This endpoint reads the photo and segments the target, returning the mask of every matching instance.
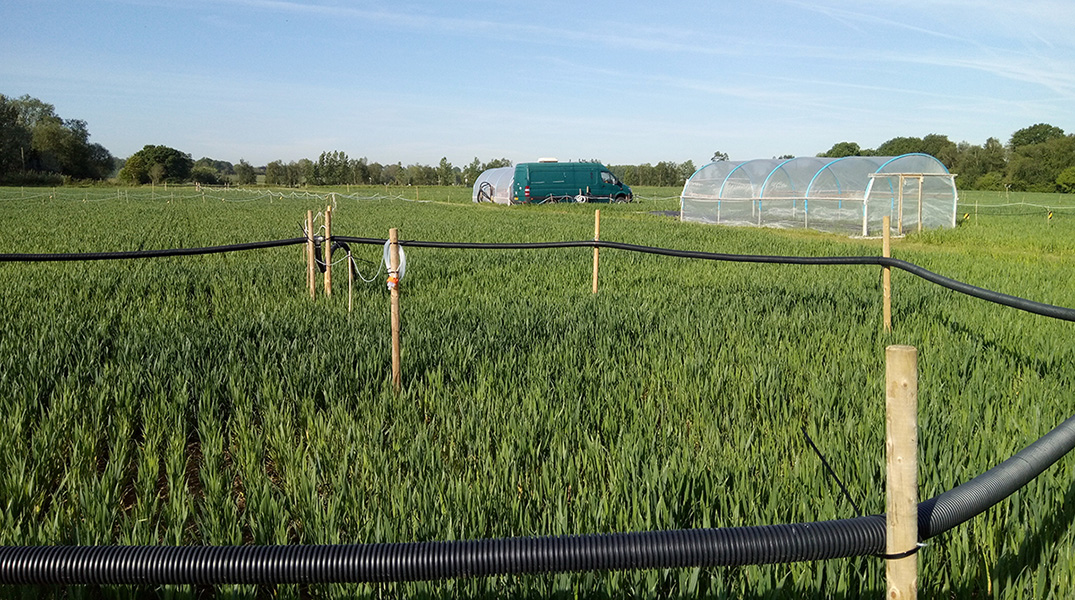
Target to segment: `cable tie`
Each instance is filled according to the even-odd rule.
[[[876,557],[888,560],[895,560],[905,558],[916,555],[919,551],[921,549],[927,546],[929,544],[922,542],[918,542],[914,548],[905,552],[890,554],[877,554]]]

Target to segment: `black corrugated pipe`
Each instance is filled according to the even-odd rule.
[[[0,254],[0,262],[61,262],[136,259],[200,255],[215,254],[304,244],[308,241],[304,237],[267,241],[243,243],[206,247],[150,250],[72,253]]]
[[[512,574],[784,563],[878,554],[885,552],[885,518],[881,514],[852,519],[783,525],[552,537],[516,538],[465,541],[323,546],[290,546],[182,547],[164,546],[0,547],[0,584],[252,584],[413,581]],[[1019,489],[1075,447],[1075,416],[1014,456],[978,477],[919,505],[920,540],[928,539],[971,519]]]
[[[1075,322],[1075,309],[1041,303],[984,289],[945,277],[903,260],[874,256],[857,256],[815,257],[747,255],[677,250],[607,241],[591,240],[560,242],[516,243],[475,243],[411,241],[401,240],[400,246],[437,248],[480,249],[540,249],[582,247],[602,247],[669,256],[735,262],[811,265],[873,265],[897,268],[944,287],[978,298],[1037,314]],[[38,254],[0,254],[0,262],[35,262],[131,259],[212,254],[302,244],[308,240],[304,237],[280,240],[198,248],[82,253]],[[335,241],[383,245],[386,239],[345,236],[332,236]],[[319,269],[325,267],[318,258]]]
[[[684,258],[732,262],[831,266],[838,265],[873,265],[895,268],[908,272],[937,285],[977,298],[1029,312],[1058,319],[1075,322],[1075,309],[1046,304],[978,287],[943,276],[904,260],[878,256],[832,256],[828,257],[749,255],[678,250],[601,240],[591,240],[560,242],[516,243],[479,243],[433,242],[410,240],[400,240],[400,246],[436,248],[482,249],[539,249],[581,247],[611,248],[643,253]],[[335,238],[356,243],[373,244],[385,244],[385,239],[340,236]]]

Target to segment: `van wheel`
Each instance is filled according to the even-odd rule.
[[[626,196],[624,195],[618,195],[614,198],[614,202],[621,203],[627,202],[628,201]]]

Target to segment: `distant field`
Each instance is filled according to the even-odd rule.
[[[221,255],[86,263],[0,263],[0,446],[0,544],[321,544],[457,539],[772,524],[855,516],[800,432],[805,427],[866,513],[884,511],[883,350],[890,343],[914,344],[920,352],[920,498],[932,497],[992,467],[1075,413],[1073,326],[954,294],[897,271],[894,275],[894,334],[882,333],[879,269],[868,267],[803,267],[714,263],[602,250],[600,293],[590,294],[591,249],[484,251],[410,248],[403,284],[403,393],[394,396],[389,379],[388,298],[383,275],[354,289],[354,312],[347,312],[346,271],[337,266],[335,295],[311,300],[306,292],[303,248],[290,247]],[[291,191],[197,190],[193,188],[0,188],[0,253],[71,252],[191,247],[297,237],[307,210],[321,211],[336,193],[332,229],[339,235],[383,237],[395,226],[403,239],[504,242],[592,239],[594,207],[602,209],[601,239],[700,251],[816,256],[880,254],[880,243],[814,232],[707,226],[650,214],[679,208],[679,188],[635,188],[638,203],[606,205],[491,206],[471,204],[469,188],[364,187]],[[1075,459],[1069,456],[1009,500],[930,544],[919,556],[921,597],[1075,597]],[[885,564],[874,557],[772,566],[496,578],[413,584],[221,589],[233,597],[469,596],[694,597],[881,597]],[[894,242],[894,255],[976,286],[1075,308],[1075,201],[1062,195],[963,193],[959,228],[907,236]],[[381,247],[354,247],[364,277],[376,276]],[[95,590],[71,589],[69,597],[95,597]]]

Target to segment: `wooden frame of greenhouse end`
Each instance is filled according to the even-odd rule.
[[[897,235],[903,235],[904,184],[907,179],[914,179],[918,180],[917,201],[917,231],[922,232],[923,194],[924,182],[926,177],[940,177],[952,180],[958,175],[949,173],[907,173],[898,172],[894,173],[869,173],[870,183],[863,197],[863,214],[862,233],[863,237],[868,237],[868,218],[869,206],[868,199],[875,179],[889,179],[898,177],[899,181],[897,200]],[[952,209],[952,227],[957,226],[957,216],[958,194],[954,194]],[[953,180],[953,189],[955,188]]]

